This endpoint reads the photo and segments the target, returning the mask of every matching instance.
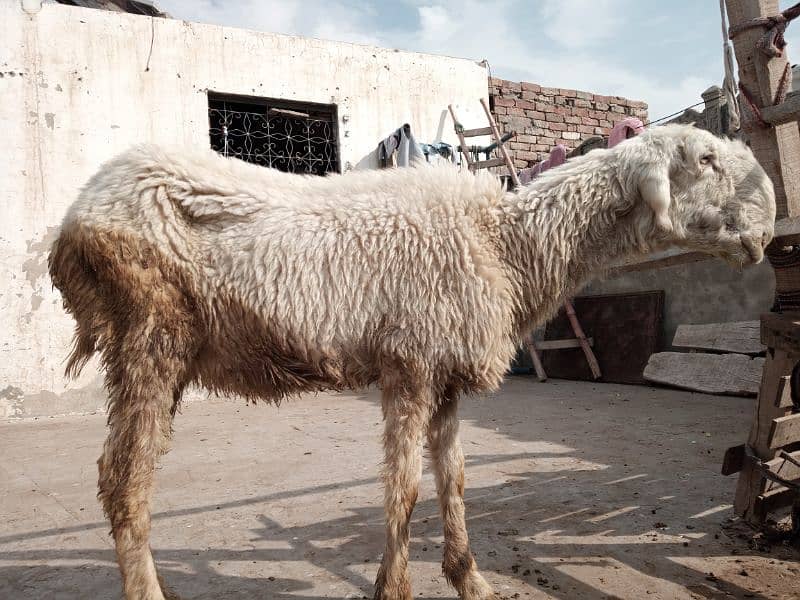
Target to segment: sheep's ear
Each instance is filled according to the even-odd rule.
[[[668,166],[646,169],[639,183],[639,191],[642,198],[645,202],[652,209],[657,226],[663,230],[668,232],[673,230],[673,225],[669,216],[669,210],[671,199],[671,192]]]

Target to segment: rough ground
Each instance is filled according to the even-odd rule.
[[[464,448],[467,455],[467,511],[473,549],[484,573],[504,598],[559,598],[563,599],[800,598],[800,556],[783,544],[754,543],[750,531],[729,521],[735,479],[718,475],[724,449],[745,440],[753,401],[650,388],[565,382],[536,383],[528,378],[512,378],[497,396],[467,400],[462,408]],[[308,397],[276,407],[217,400],[191,403],[177,419],[174,448],[158,473],[152,546],[163,576],[183,597],[209,599],[358,598],[369,595],[382,548],[383,530],[380,486],[377,480],[381,419],[376,393]],[[121,588],[106,526],[95,498],[96,460],[104,434],[103,415],[0,424],[0,599],[117,599]],[[454,598],[440,574],[441,533],[431,475],[426,473],[413,521],[411,553],[415,598]]]

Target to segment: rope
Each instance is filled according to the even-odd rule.
[[[766,479],[792,490],[796,493],[800,492],[800,481],[787,480],[770,470],[765,461],[762,461],[754,452],[750,445],[746,443],[745,448],[746,455]],[[796,461],[785,451],[780,451],[779,457],[796,465]]]
[[[760,17],[728,28],[728,38],[733,39],[744,31],[758,27],[763,27],[767,29],[757,42],[756,47],[770,58],[783,57],[783,51],[787,44],[784,34],[789,23],[800,15],[800,2],[776,15],[767,17]],[[772,126],[763,119],[761,110],[748,88],[740,81],[738,86],[749,108],[756,123],[764,129]],[[770,105],[775,106],[785,101],[791,78],[791,67],[787,62],[778,84],[775,96]],[[729,43],[726,39],[726,75],[725,92],[727,97]],[[723,33],[725,21],[724,0],[719,0],[722,13]],[[731,107],[736,103],[729,103]]]
[[[734,39],[739,33],[757,27],[763,27],[767,29],[757,42],[756,47],[766,55],[772,57],[781,57],[787,44],[784,34],[789,23],[800,15],[800,1],[793,6],[774,16],[756,18],[729,28],[728,34],[730,39]]]
[[[730,132],[740,130],[741,122],[741,117],[737,99],[735,78],[734,71],[734,62],[733,49],[728,37],[728,30],[726,21],[725,0],[720,0],[721,25],[723,42],[724,70],[723,92],[728,108],[728,122],[725,130]]]

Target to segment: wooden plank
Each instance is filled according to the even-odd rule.
[[[800,413],[776,418],[772,422],[769,438],[769,447],[772,449],[780,448],[794,442],[800,442]]]
[[[482,161],[477,161],[472,163],[472,169],[479,169],[492,167],[499,166],[503,166],[507,163],[504,158],[498,158],[500,157]]]
[[[697,324],[683,324],[678,326],[672,344],[675,348],[755,355],[765,352],[765,348],[760,339],[760,321],[741,321],[740,322]]]
[[[639,256],[617,264],[612,266],[609,270],[608,275],[613,276],[625,273],[641,271],[677,265],[703,261],[714,258],[710,255],[702,252],[692,251],[674,248],[665,251],[651,254],[644,257]]]
[[[752,124],[748,127],[749,141],[756,158],[772,180],[775,188],[778,218],[800,215],[800,134],[796,123],[792,122],[767,128]],[[771,58],[756,48],[757,40],[765,33],[762,27],[754,27],[738,34],[733,40],[740,82],[750,91],[756,104],[761,108],[773,105],[779,85],[787,64],[787,51],[781,57]],[[732,28],[753,19],[776,16],[780,11],[778,0],[726,0],[728,19]]]
[[[551,340],[539,341],[536,342],[536,347],[540,350],[554,350],[574,348],[581,348],[581,341],[576,338],[574,339]],[[587,338],[587,342],[589,346],[593,346],[594,342],[593,338]]]
[[[756,496],[752,512],[754,517],[758,522],[762,523],[766,520],[770,513],[774,512],[784,507],[791,505],[794,499],[794,492],[784,487],[779,487],[765,492]]]
[[[789,481],[793,481],[800,480],[800,466],[780,456],[779,456],[767,462],[766,464],[771,472]],[[796,461],[800,462],[800,451],[796,451],[787,454]],[[774,483],[776,486],[780,484]]]
[[[467,129],[463,130],[462,134],[464,138],[483,136],[488,136],[492,134],[492,130],[491,127],[482,127],[484,128]]]
[[[761,316],[761,340],[763,344],[771,348],[781,349],[791,355],[800,358],[800,315],[795,315],[788,313],[767,313]]]
[[[713,394],[751,396],[757,394],[764,362],[764,358],[752,358],[739,354],[710,354],[663,352],[652,355],[644,370],[644,378],[651,381],[690,390]]]
[[[775,451],[769,447],[768,439],[773,419],[785,416],[790,410],[776,406],[776,398],[778,394],[781,379],[790,373],[796,361],[785,352],[778,348],[767,353],[762,376],[758,399],[753,406],[754,414],[747,443],[761,460],[772,460],[775,456]],[[764,493],[766,481],[762,474],[749,460],[743,467],[738,480],[734,503],[734,511],[748,522],[755,525],[763,523],[761,507],[766,506],[757,499]]]
[[[795,91],[788,94],[784,102],[776,106],[770,106],[762,108],[762,114],[765,121],[773,125],[779,125],[800,120],[800,91]]]

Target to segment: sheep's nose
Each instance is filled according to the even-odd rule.
[[[761,242],[762,249],[766,249],[772,238],[773,237],[771,233],[765,231],[762,235]]]

